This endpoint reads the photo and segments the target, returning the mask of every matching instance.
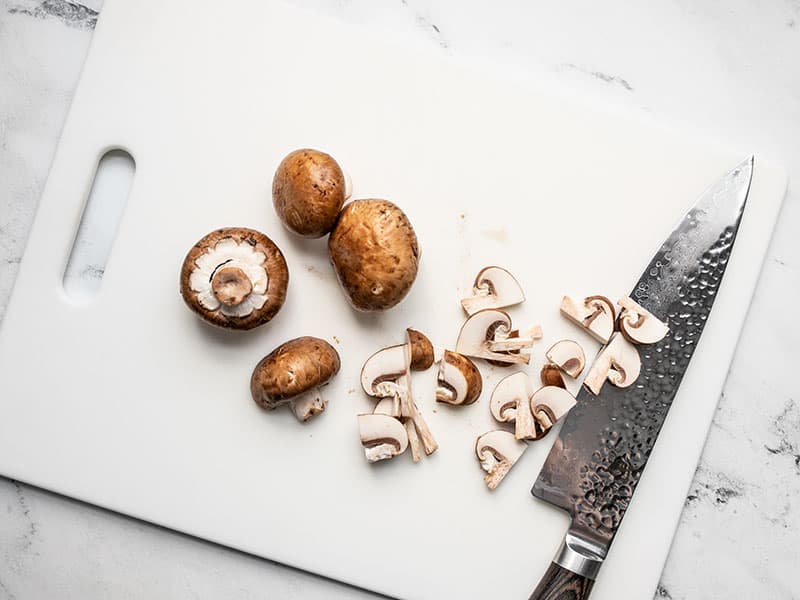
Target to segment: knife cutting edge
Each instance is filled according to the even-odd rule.
[[[711,311],[733,247],[749,192],[754,160],[751,155],[704,192],[656,253],[634,288],[631,297],[669,326],[669,333],[658,343],[640,347],[641,373],[635,384],[627,389],[605,385],[597,397],[582,386],[576,405],[568,415],[532,489],[534,496],[565,510],[570,514],[571,524],[557,555],[529,600],[582,600],[588,598],[595,579],[623,518]]]

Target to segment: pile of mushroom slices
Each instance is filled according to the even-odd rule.
[[[423,453],[430,455],[438,449],[438,445],[414,401],[411,392],[411,371],[425,371],[434,364],[434,351],[430,340],[421,332],[408,328],[406,332],[406,343],[384,348],[370,356],[362,367],[361,384],[365,392],[378,400],[373,413],[357,415],[361,443],[367,459],[370,463],[393,458],[403,453],[410,447],[413,462],[419,462]]]

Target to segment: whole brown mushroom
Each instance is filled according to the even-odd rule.
[[[290,404],[297,418],[303,422],[325,410],[327,403],[322,397],[318,389],[328,383],[340,370],[340,359],[336,350],[326,341],[315,337],[305,336],[288,341],[279,346],[257,364],[251,376],[251,395],[257,404],[266,409],[273,409],[285,404]]]
[[[402,210],[390,201],[377,199],[351,201],[342,211],[329,239],[330,258],[340,283],[353,307],[362,311],[379,311],[388,309],[399,303],[408,293],[417,275],[420,252],[416,235],[410,221]]]
[[[202,238],[190,249],[183,262],[180,277],[180,292],[188,307],[209,323],[229,329],[248,330],[270,321],[281,308],[285,300],[288,283],[288,269],[280,249],[264,233],[246,228],[235,227],[215,230]]]
[[[332,230],[347,195],[347,187],[346,178],[338,163],[329,155],[321,151],[310,149],[301,149],[292,152],[283,159],[274,175],[272,191],[274,207],[280,219],[289,230],[304,237],[317,238],[322,237]]]

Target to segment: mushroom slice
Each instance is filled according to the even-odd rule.
[[[293,412],[299,420],[306,421],[325,410],[327,403],[321,396],[320,388],[328,383],[340,370],[340,359],[336,350],[326,341],[315,337],[305,336],[284,343],[279,346],[257,364],[251,376],[251,394],[255,402],[263,408],[272,409],[284,404],[290,404]]]
[[[412,456],[412,460],[415,464],[421,460],[421,443],[416,428],[411,420],[405,419],[403,423],[406,431]]]
[[[379,398],[392,398],[394,403],[392,413],[393,417],[408,416],[409,410],[402,407],[410,401],[410,377],[409,373],[411,357],[408,344],[402,344],[381,349],[369,357],[362,367],[361,378],[362,387],[368,395]]]
[[[636,347],[625,339],[618,331],[613,334],[610,342],[601,350],[583,382],[586,387],[595,395],[599,393],[606,379],[618,387],[628,387],[638,378],[641,366],[640,358]]]
[[[444,355],[440,363],[437,381],[436,396],[436,401],[453,405],[464,405],[474,403],[478,398],[482,390],[482,377],[474,363],[467,357],[458,353],[445,350]]]
[[[618,301],[618,305],[623,309],[618,319],[619,330],[628,341],[635,344],[653,344],[664,338],[668,332],[668,326],[629,297],[624,297]]]
[[[578,377],[582,371],[585,365],[585,358],[584,351],[578,343],[572,340],[560,340],[550,347],[546,353],[546,358],[552,363],[556,365],[563,371],[573,379]]]
[[[545,386],[536,391],[532,397],[530,403],[533,408],[533,413],[539,426],[545,435],[553,425],[570,411],[576,405],[576,398],[566,390],[557,386]]]
[[[505,269],[495,266],[489,266],[481,270],[476,277],[473,287],[473,296],[461,300],[461,305],[468,315],[472,315],[480,310],[491,308],[503,308],[522,303],[525,299],[524,293],[516,279]]]
[[[374,410],[373,409],[373,414],[380,414],[390,416],[396,416],[392,413],[394,413],[395,402],[394,397],[387,397],[379,400]]]
[[[490,412],[497,421],[503,423],[511,423],[515,421],[517,408],[520,402],[527,402],[533,393],[533,387],[529,376],[523,372],[517,372],[506,377],[497,384],[490,398]]]
[[[533,346],[533,339],[529,337],[516,337],[517,333],[512,330],[511,320],[507,313],[494,309],[486,309],[477,312],[468,318],[462,327],[456,345],[456,352],[468,356],[506,363],[528,364],[531,355],[520,351]]]
[[[486,472],[484,480],[489,490],[494,490],[500,483],[512,467],[527,448],[527,444],[515,439],[513,434],[499,429],[485,433],[477,438],[475,450],[482,469]]]
[[[432,455],[438,448],[438,444],[435,440],[427,424],[420,413],[416,405],[413,401],[409,401],[408,405],[409,409],[409,414],[407,418],[416,430],[426,455]]]
[[[363,414],[357,416],[361,443],[364,448],[366,457],[369,462],[375,462],[391,458],[404,452],[408,446],[408,436],[405,428],[400,421],[387,415]]]
[[[556,386],[567,389],[563,378],[560,368],[556,365],[551,363],[546,363],[542,368],[540,372],[540,377],[541,381],[544,386]]]
[[[424,371],[431,367],[434,361],[434,350],[429,338],[420,332],[411,328],[406,328],[407,340],[410,350],[410,369],[416,371]]]
[[[580,303],[576,303],[568,296],[564,296],[561,303],[560,310],[563,315],[584,329],[596,339],[607,344],[614,330],[615,313],[613,304],[604,296],[588,296]]]

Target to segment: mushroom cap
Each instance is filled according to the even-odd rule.
[[[276,315],[284,303],[289,279],[287,264],[281,251],[269,237],[259,231],[238,227],[217,229],[201,238],[188,252],[183,262],[180,277],[180,292],[187,306],[207,322],[225,328],[241,330],[248,330],[268,322]],[[246,307],[251,311],[239,317],[235,311],[228,311],[223,303],[215,300],[217,308],[210,309],[207,305],[210,298],[203,295],[215,292],[212,288],[214,275],[224,264],[228,269],[239,267],[244,272],[253,273],[253,278],[262,268],[266,273],[266,280],[251,281],[251,287],[242,306],[257,295],[258,301]],[[201,275],[201,283],[205,285],[206,271],[208,275],[207,291],[200,293],[196,288],[196,278]],[[224,285],[223,290],[230,291],[230,287]]]
[[[336,350],[326,341],[315,337],[305,336],[288,341],[279,346],[258,363],[251,376],[251,393],[255,402],[265,408],[274,408],[308,391],[325,384],[340,370],[340,359]]]
[[[436,401],[453,405],[466,405],[474,403],[480,396],[482,389],[482,377],[476,365],[468,358],[458,353],[446,350],[440,363],[439,372],[437,382]]]
[[[665,337],[669,329],[667,325],[629,297],[624,297],[617,302],[623,309],[618,319],[618,327],[623,336],[630,342],[636,344],[654,344]]]
[[[432,344],[427,336],[416,330],[411,328],[407,328],[407,342],[410,348],[411,355],[410,360],[410,366],[411,370],[421,371],[426,370],[431,367],[434,361],[434,350]]]
[[[273,179],[272,194],[274,207],[280,219],[289,230],[304,237],[319,238],[329,233],[332,229],[346,197],[346,181],[344,173],[337,162],[329,155],[321,151],[310,149],[300,149],[292,152],[285,157],[277,168]]]
[[[417,275],[420,252],[416,235],[412,226],[404,212],[390,201],[377,199],[354,200],[343,208],[329,239],[329,251],[332,264],[343,289],[353,307],[362,311],[377,311],[389,309],[399,303],[408,293]]]
[[[503,308],[524,302],[525,296],[520,285],[510,272],[503,268],[496,266],[488,266],[481,270],[476,277],[473,286],[473,296],[461,300],[462,308],[470,315],[485,308]]]
[[[543,365],[540,374],[541,383],[545,386],[556,386],[567,389],[560,369],[556,364],[548,363]]]
[[[503,423],[510,423],[515,421],[518,402],[527,402],[533,393],[533,387],[529,376],[521,371],[504,377],[496,386],[490,398],[490,412],[497,421]]]
[[[579,344],[572,340],[565,339],[554,343],[546,352],[546,358],[552,363],[556,365],[568,375],[573,378],[577,378],[582,371],[585,365],[585,355],[583,350]]]

